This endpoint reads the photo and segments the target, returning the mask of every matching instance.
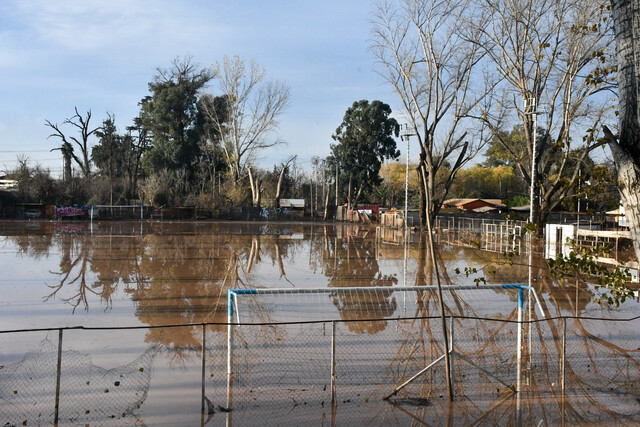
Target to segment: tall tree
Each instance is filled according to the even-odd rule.
[[[109,114],[107,118],[103,121],[103,125],[96,133],[99,139],[98,144],[93,147],[91,155],[93,161],[102,176],[108,179],[110,191],[110,204],[113,204],[113,199],[114,179],[119,178],[123,175],[124,165],[126,154],[126,148],[123,143],[123,138],[118,133],[115,123],[115,119],[113,115]]]
[[[182,59],[178,58],[174,59],[170,68],[166,69],[158,68],[153,82],[149,83],[149,90],[151,94],[143,99],[140,103],[141,108],[140,117],[143,126],[150,132],[153,142],[152,148],[145,154],[144,159],[145,166],[153,173],[163,169],[174,170],[181,169],[190,170],[190,166],[198,156],[198,139],[201,133],[197,126],[199,93],[212,78],[210,71],[205,68],[201,68],[188,57]]]
[[[640,0],[612,0],[615,37],[617,48],[617,60],[619,92],[619,137],[615,137],[612,132],[605,128],[605,132],[613,154],[618,173],[618,185],[622,202],[632,235],[632,239],[637,258],[640,260],[640,103]]]
[[[238,55],[231,58],[225,56],[223,60],[214,64],[213,75],[220,95],[217,99],[224,102],[212,102],[204,104],[205,112],[222,141],[226,159],[231,168],[232,176],[236,181],[245,175],[247,165],[251,163],[255,155],[262,150],[283,143],[274,134],[278,126],[278,119],[288,106],[290,90],[283,82],[266,80],[266,72],[252,61],[248,66]]]
[[[348,182],[348,205],[349,209],[355,208],[362,194],[382,182],[379,172],[384,158],[397,158],[400,154],[396,147],[394,136],[398,137],[400,127],[396,120],[390,117],[391,113],[390,106],[375,99],[370,103],[366,100],[355,102],[346,112],[342,122],[332,137],[339,143],[331,145],[332,155],[338,162],[342,171],[342,177]]]
[[[426,224],[426,216],[435,217],[457,172],[472,158],[476,155],[483,142],[481,138],[467,139],[467,134],[460,129],[474,105],[480,101],[484,88],[473,95],[471,86],[473,73],[482,56],[477,45],[461,37],[459,33],[460,15],[470,5],[469,1],[452,2],[435,0],[403,0],[398,2],[384,1],[379,5],[374,20],[374,40],[372,48],[383,69],[382,74],[400,98],[406,116],[409,122],[408,134],[417,137],[420,149],[418,167],[420,180],[421,214],[422,225]],[[435,178],[448,161],[452,165],[448,172],[448,178],[439,190]]]
[[[64,174],[65,180],[71,180],[71,164],[70,159],[73,159],[80,168],[84,177],[91,178],[91,156],[89,142],[90,137],[100,129],[99,127],[91,129],[90,122],[92,114],[89,109],[85,116],[80,115],[77,107],[74,107],[75,113],[72,117],[66,119],[61,123],[70,125],[78,130],[80,134],[79,137],[73,136],[68,136],[63,133],[59,125],[48,120],[45,121],[45,125],[51,128],[54,132],[49,137],[56,137],[63,141],[59,149],[62,153],[65,161]],[[77,147],[80,151],[80,155],[75,154],[74,147]]]
[[[126,148],[123,144],[123,138],[118,132],[115,123],[115,117],[109,114],[96,134],[98,138],[98,143],[92,149],[91,158],[101,174],[105,176],[111,181],[122,176],[124,172]]]
[[[140,117],[136,117],[132,126],[127,127],[128,134],[124,136],[124,141],[127,155],[125,159],[126,163],[126,173],[128,180],[128,196],[131,198],[138,197],[137,191],[139,178],[142,174],[142,160],[144,153],[151,147],[151,138],[149,130],[143,125]]]
[[[515,166],[527,182],[533,182],[534,192],[532,219],[538,235],[542,235],[545,218],[575,187],[581,165],[592,151],[603,144],[594,132],[582,138],[585,128],[595,129],[611,109],[611,96],[597,96],[612,86],[600,71],[603,58],[612,41],[609,30],[610,22],[603,8],[604,1],[560,0],[482,0],[471,12],[463,27],[471,28],[467,38],[477,44],[491,62],[500,78],[495,94],[502,101],[492,104],[499,107],[492,111],[482,109],[481,118],[492,128],[494,136],[511,158]],[[516,150],[510,138],[504,138],[503,127],[510,119],[520,123],[525,148]],[[536,127],[544,123],[542,137],[535,142]],[[546,105],[546,111],[542,111],[541,105]]]

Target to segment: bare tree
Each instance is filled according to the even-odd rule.
[[[283,181],[288,168],[290,163],[294,161],[297,157],[296,155],[292,155],[286,162],[284,162],[281,166],[280,172],[278,178],[276,189],[275,198],[275,207],[278,208],[280,207],[280,202],[282,186]]]
[[[289,88],[281,82],[266,80],[265,71],[252,61],[247,67],[241,58],[237,56],[232,58],[224,57],[223,61],[214,64],[213,75],[219,91],[226,101],[226,105],[219,107],[224,108],[224,112],[216,111],[217,103],[205,103],[204,110],[221,139],[225,156],[231,168],[233,179],[238,180],[243,175],[247,165],[260,150],[275,146],[284,142],[273,135],[278,126],[278,119],[289,104]]]
[[[467,39],[476,43],[490,61],[501,80],[494,94],[501,100],[491,105],[499,107],[492,111],[481,108],[481,118],[492,128],[494,136],[513,157],[517,169],[526,180],[534,183],[534,194],[532,218],[539,235],[543,231],[541,226],[549,213],[573,192],[583,163],[594,149],[603,145],[594,132],[585,131],[589,128],[596,129],[612,106],[611,96],[595,96],[612,87],[599,68],[611,43],[610,22],[603,10],[604,1],[586,2],[579,0],[483,0],[467,17],[464,27],[469,30]],[[503,127],[509,119],[522,123],[524,131],[525,156],[518,156],[511,141],[501,139]],[[536,127],[541,128],[540,137],[535,141]],[[541,104],[546,106],[546,112],[540,109]],[[532,170],[533,158],[536,166]]]
[[[252,195],[252,203],[253,207],[261,207],[261,199],[263,191],[262,184],[262,179],[258,176],[256,174],[250,165],[247,169],[249,178]]]
[[[458,24],[461,13],[468,7],[469,1],[453,2],[430,0],[402,0],[398,5],[394,2],[384,1],[379,5],[374,20],[374,37],[372,48],[384,70],[382,74],[400,98],[406,117],[409,123],[404,135],[416,135],[420,148],[418,168],[420,180],[421,208],[421,223],[425,224],[427,215],[435,217],[457,172],[476,154],[483,144],[483,140],[469,141],[467,132],[461,130],[461,125],[479,99],[472,94],[472,76],[481,58],[479,47],[458,35]],[[444,184],[437,187],[436,180],[438,175]]]
[[[100,127],[90,129],[91,110],[87,110],[86,117],[79,114],[77,106],[75,109],[75,114],[71,117],[64,120],[61,124],[68,124],[76,128],[80,134],[79,138],[74,136],[67,137],[62,131],[57,123],[53,123],[47,119],[44,124],[55,131],[48,137],[59,137],[63,143],[59,149],[62,153],[65,161],[64,170],[64,176],[66,180],[71,178],[71,170],[70,159],[72,158],[80,168],[84,177],[88,179],[91,175],[91,167],[89,139],[96,131],[100,130]],[[80,155],[75,155],[74,146],[80,150]]]

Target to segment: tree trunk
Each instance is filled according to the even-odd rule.
[[[420,183],[419,187],[420,193],[420,224],[423,228],[427,224],[426,217],[428,210],[426,187],[427,178],[426,173],[426,168],[424,165],[424,161],[421,157],[420,163],[418,167],[418,172]]]
[[[71,163],[71,155],[68,153],[63,151],[64,174],[64,181],[66,185],[70,185],[71,183],[72,176]]]
[[[275,206],[276,208],[280,208],[281,188],[283,180],[287,167],[288,166],[283,166],[280,172],[277,184],[275,198]]]
[[[348,200],[347,211],[351,211],[352,209],[352,178],[351,174],[349,178],[348,191]]]
[[[253,207],[260,207],[261,203],[261,195],[262,191],[261,184],[261,180],[253,175],[252,168],[248,167],[248,172],[250,183],[251,190],[252,194],[252,201]]]
[[[618,185],[630,230],[637,258],[640,260],[640,122],[638,101],[639,97],[640,67],[640,0],[612,0],[613,16],[617,47],[618,78],[619,88],[620,132],[618,141],[610,144],[618,173]]]
[[[325,202],[323,218],[325,221],[328,219],[328,207],[329,203],[330,191],[327,189],[325,192]]]

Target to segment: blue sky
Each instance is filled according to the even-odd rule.
[[[301,167],[308,167],[311,156],[328,156],[332,133],[340,123],[345,111],[355,100],[378,99],[390,104],[396,114],[400,114],[396,98],[375,70],[375,59],[368,49],[371,29],[370,20],[374,2],[366,0],[266,1],[223,1],[110,0],[100,1],[0,0],[0,170],[14,167],[16,156],[21,153],[50,169],[55,176],[61,172],[61,160],[58,152],[49,152],[59,141],[46,138],[50,133],[44,123],[46,119],[59,123],[73,115],[75,105],[82,112],[92,109],[94,126],[100,124],[108,112],[115,114],[117,127],[123,131],[137,113],[139,100],[148,94],[147,83],[152,80],[156,67],[168,67],[172,59],[189,55],[202,66],[209,66],[226,55],[237,55],[262,65],[270,78],[283,81],[291,87],[291,106],[281,118],[279,135],[288,145],[263,153],[261,165],[269,168],[293,154],[298,154]],[[404,153],[406,146],[399,141],[399,147]]]

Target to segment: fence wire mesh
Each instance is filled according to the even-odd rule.
[[[0,421],[5,421],[9,425],[20,423],[27,425],[31,423],[49,423],[54,419],[56,403],[57,377],[59,373],[58,414],[60,422],[77,423],[95,420],[113,420],[115,424],[122,424],[122,419],[132,415],[134,411],[140,408],[148,393],[152,369],[152,361],[155,349],[151,348],[130,363],[110,369],[105,369],[94,364],[90,355],[72,350],[62,350],[60,357],[60,363],[58,371],[58,340],[52,341],[47,337],[19,361],[0,367],[0,401],[2,405]]]
[[[427,424],[434,425],[513,425],[604,424],[612,421],[624,425],[640,424],[640,345],[639,320],[622,321],[571,318],[537,319],[522,324],[523,345],[520,371],[517,358],[518,323],[512,319],[489,319],[461,317],[447,317],[449,339],[453,334],[451,351],[454,401],[449,403],[444,360],[437,361],[444,353],[440,318],[418,317],[300,322],[273,322],[233,325],[234,338],[231,350],[231,377],[227,377],[227,328],[225,324],[206,325],[203,382],[206,397],[213,402],[211,412],[202,418],[202,424],[269,425],[301,425],[305,423],[391,425]],[[61,356],[59,406],[61,424],[124,425],[153,419],[154,411],[147,403],[149,394],[161,395],[177,419],[200,420],[200,363],[202,348],[194,345],[176,350],[188,364],[163,366],[157,346],[148,346],[143,353],[108,370],[97,365],[95,347],[84,351],[77,342],[63,343]],[[16,360],[0,364],[0,424],[13,425],[50,424],[54,418],[58,348],[57,335],[52,333]],[[194,389],[188,398],[195,401],[183,413],[171,405],[185,389],[176,389],[176,384]],[[432,367],[387,401],[381,399],[434,362]],[[165,375],[168,382],[156,380],[155,389],[151,385],[155,375]],[[101,334],[97,331],[73,331],[77,334]],[[197,338],[199,325],[192,325],[191,331]],[[332,373],[336,391],[332,395]],[[511,391],[520,384],[520,393]]]

